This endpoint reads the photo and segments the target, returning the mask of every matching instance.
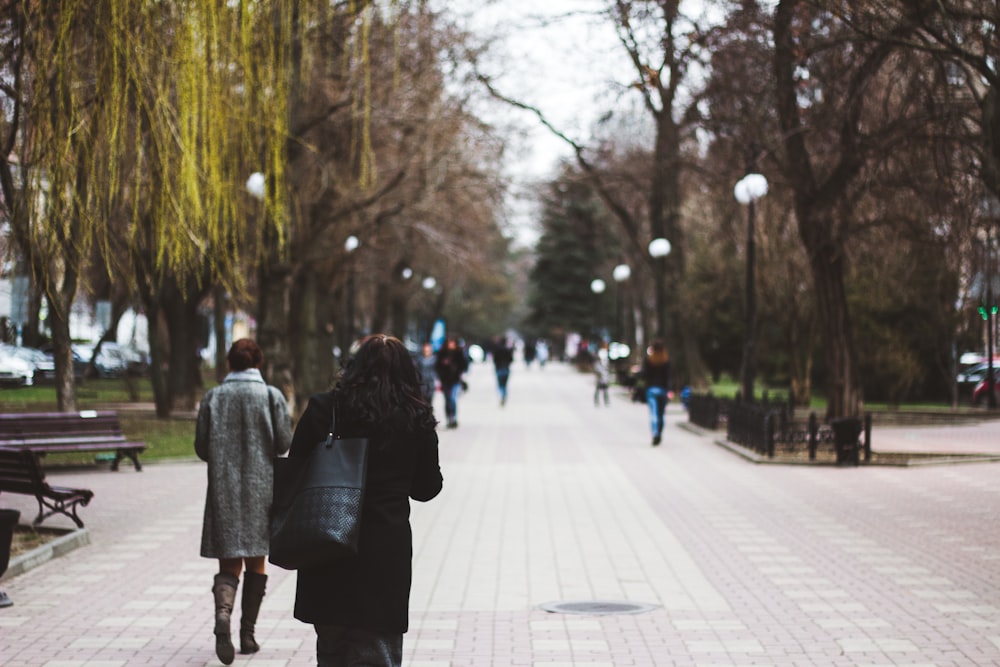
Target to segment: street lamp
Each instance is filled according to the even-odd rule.
[[[606,287],[606,283],[601,278],[596,278],[590,282],[590,288],[593,294],[593,331],[599,338],[602,337],[600,329],[599,300],[599,295],[605,291]]]
[[[631,270],[629,266],[623,263],[614,267],[612,274],[616,284],[615,330],[615,338],[620,342],[623,337],[624,304],[622,297],[622,283],[630,278],[631,274]]]
[[[263,200],[265,196],[265,177],[263,173],[259,172],[253,172],[248,178],[245,184],[246,190],[250,195],[259,200]]]
[[[657,327],[657,335],[666,338],[666,308],[665,281],[666,277],[665,264],[665,259],[670,253],[672,247],[670,241],[665,238],[659,237],[652,240],[648,245],[648,251],[655,263],[654,279]]]
[[[671,251],[671,243],[666,238],[656,238],[651,241],[648,246],[648,251],[651,256],[656,259],[666,257]]]
[[[768,193],[768,183],[764,176],[757,173],[748,173],[734,186],[734,195],[739,203],[747,206],[747,233],[745,299],[746,303],[745,320],[745,341],[741,379],[741,391],[744,401],[753,402],[755,373],[754,359],[755,337],[754,332],[755,312],[756,308],[754,279],[755,273],[755,202]]]

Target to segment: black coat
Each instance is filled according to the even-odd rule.
[[[443,348],[437,354],[435,368],[437,375],[442,387],[449,387],[458,384],[461,380],[462,376],[468,368],[468,362],[465,351],[460,348],[453,349]]]
[[[423,502],[434,498],[442,489],[442,477],[439,465],[437,433],[433,430],[417,433],[369,433],[338,406],[337,423],[339,435],[346,437],[369,436],[369,458],[358,555],[327,566],[300,570],[298,574],[294,614],[297,619],[312,624],[329,624],[389,633],[404,633],[408,627],[408,609],[412,567],[412,543],[409,498]],[[298,423],[291,444],[290,457],[305,456],[329,433],[333,393],[313,395]]]

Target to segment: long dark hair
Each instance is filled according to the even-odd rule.
[[[357,351],[345,366],[335,388],[342,404],[354,418],[364,423],[395,430],[431,430],[437,425],[431,407],[424,398],[419,375],[410,353],[399,339],[383,334],[372,334],[363,339]]]

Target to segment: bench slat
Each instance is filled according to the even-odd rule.
[[[116,455],[111,467],[117,471],[121,458],[129,458],[137,471],[142,470],[137,454],[145,450],[145,443],[126,440],[117,413],[112,411],[82,411],[72,413],[52,412],[30,413],[10,413],[0,415],[0,447],[27,448],[41,453],[114,451]]]

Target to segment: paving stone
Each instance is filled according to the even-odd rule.
[[[445,488],[437,500],[413,504],[414,566],[410,630],[404,643],[406,667],[758,666],[821,667],[893,665],[951,667],[1000,664],[1000,533],[996,530],[1000,493],[1000,467],[995,463],[903,468],[758,466],[715,444],[722,436],[687,427],[682,407],[671,403],[663,445],[650,448],[645,407],[616,392],[609,409],[593,410],[591,377],[552,362],[543,370],[514,365],[506,407],[498,407],[490,365],[474,366],[459,406],[459,429],[440,431]],[[96,498],[82,511],[91,542],[0,583],[15,605],[0,611],[0,662],[6,667],[215,666],[211,585],[216,563],[198,556],[205,478],[204,465],[194,459],[111,473],[106,468],[51,470],[52,483],[92,488]],[[274,568],[257,626],[262,652],[236,660],[257,667],[314,666],[315,632],[293,618],[295,574]],[[876,429],[872,440],[888,449],[1000,453],[1000,421],[970,426]],[[547,602],[649,603],[646,613],[601,615],[547,613],[539,607]],[[2,503],[33,517],[33,499],[5,494]]]

